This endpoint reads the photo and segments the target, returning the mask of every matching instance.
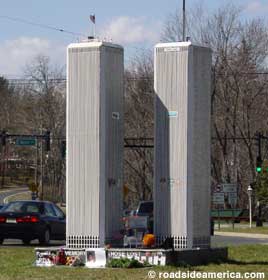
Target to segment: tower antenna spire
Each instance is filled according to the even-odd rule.
[[[96,19],[95,14],[91,14],[90,17],[90,19],[93,24],[93,37],[96,38]]]
[[[185,6],[185,0],[183,0],[183,36],[182,41],[185,41],[186,39],[186,13],[185,9],[186,11]]]

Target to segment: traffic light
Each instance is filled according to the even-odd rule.
[[[256,135],[257,144],[258,148],[258,152],[257,156],[258,154],[256,161],[256,171],[257,173],[261,173],[262,171],[262,166],[263,162],[262,157],[262,152],[261,154],[262,150],[261,149],[262,145],[261,141],[263,137],[262,133],[260,132],[259,131]]]
[[[45,136],[45,143],[46,151],[50,151],[50,131],[46,131]]]
[[[5,130],[3,130],[1,136],[1,140],[2,146],[5,146],[6,144],[6,139],[7,135]]]
[[[63,159],[66,157],[66,140],[63,140],[61,143],[61,155]]]
[[[263,162],[260,156],[258,156],[256,162],[256,172],[259,173],[262,171],[262,164]]]

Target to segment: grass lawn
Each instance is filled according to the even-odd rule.
[[[243,228],[239,227],[235,227],[234,229],[231,227],[225,228],[221,228],[219,231],[216,227],[215,230],[215,231],[224,232],[235,232],[246,233],[250,233],[267,234],[268,236],[268,227],[266,226],[262,227],[258,227],[246,228],[248,227]]]
[[[144,279],[150,279],[147,277],[148,271],[153,270],[157,272],[172,272],[194,270],[202,272],[224,272],[228,271],[233,272],[263,272],[267,275],[265,279],[268,279],[268,246],[262,245],[245,245],[243,246],[235,246],[229,248],[229,258],[228,262],[219,264],[210,264],[206,266],[186,267],[155,267],[143,269],[96,269],[78,268],[64,267],[38,268],[33,266],[34,258],[34,253],[33,248],[13,247],[0,247],[0,280],[9,280],[14,279],[22,280],[35,279],[58,280],[103,279],[133,280]]]

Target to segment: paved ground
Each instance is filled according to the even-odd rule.
[[[29,190],[27,187],[16,187],[18,188],[13,187],[15,188],[11,188],[8,190],[1,190],[0,193],[0,204],[3,204],[4,203],[4,199],[9,196],[23,192],[25,192]]]
[[[260,233],[252,233],[236,232],[220,232],[216,231],[215,234],[215,235],[219,236],[228,237],[233,237],[231,236],[235,237],[250,238],[255,238],[268,239],[268,234]]]
[[[235,223],[234,226],[234,228],[249,228],[249,223]],[[225,223],[220,225],[220,229],[225,229],[227,228],[232,229],[233,227],[232,228],[232,223]],[[219,226],[218,228],[218,224],[215,220],[215,224],[214,227],[215,231],[218,230]],[[268,223],[264,221],[263,226],[268,227]],[[252,227],[256,227],[256,222],[253,222],[252,225]]]
[[[41,246],[40,246],[38,241],[37,239],[32,241],[30,245],[24,245],[21,240],[13,240],[9,239],[11,240],[4,240],[4,241],[3,245],[0,245],[0,249],[2,247],[34,247],[43,247]],[[51,244],[49,246],[63,246],[65,245],[65,241],[64,240],[62,241],[51,241]],[[48,246],[44,246],[47,247],[49,247]]]
[[[233,245],[254,244],[263,244],[268,245],[268,235],[256,234],[234,233],[229,233],[216,232],[214,236],[212,236],[212,247],[219,247]],[[24,246],[20,240],[5,240],[3,246],[21,247]],[[52,241],[51,244],[53,246],[60,246],[65,245],[65,241]],[[39,247],[39,245],[38,240],[34,240],[29,247]]]
[[[227,232],[215,232],[215,234],[212,238],[212,247],[216,247],[232,245],[255,244],[263,244],[268,245],[268,235],[260,234],[237,233]]]

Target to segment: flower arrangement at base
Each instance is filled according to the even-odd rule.
[[[146,247],[150,248],[154,246],[155,244],[155,236],[152,234],[145,234],[143,238],[143,245]]]

